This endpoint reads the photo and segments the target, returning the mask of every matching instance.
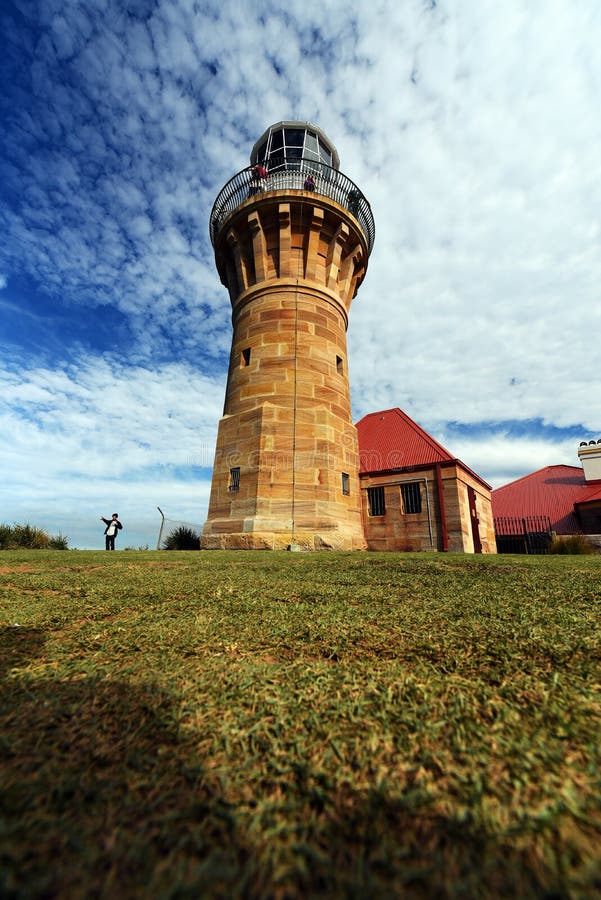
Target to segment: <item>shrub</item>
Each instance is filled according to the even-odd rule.
[[[50,539],[47,533],[41,529],[28,524],[22,525],[16,523],[12,530],[12,546],[21,549],[47,549],[50,543]]]
[[[164,540],[162,549],[169,550],[200,550],[200,536],[191,528],[184,526],[179,526],[171,531]]]
[[[9,549],[11,542],[12,534],[12,530],[11,526],[4,524],[0,524],[0,550]]]
[[[68,538],[60,533],[56,536],[50,537],[43,529],[27,524],[16,524],[12,527],[5,524],[0,524],[0,550],[21,549],[47,549],[64,550],[68,549]]]
[[[575,534],[564,538],[554,538],[550,545],[548,552],[552,554],[589,555],[599,552],[597,547],[582,534]]]

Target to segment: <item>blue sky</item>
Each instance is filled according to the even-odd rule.
[[[531,2],[475,0],[341,2],[308,0],[275,3],[139,0],[0,0],[0,41],[0,420],[1,522],[30,522],[67,535],[75,547],[101,547],[100,517],[118,510],[126,526],[120,545],[154,545],[160,522],[157,505],[170,517],[202,525],[206,516],[214,442],[222,407],[231,331],[229,301],[215,271],[207,224],[212,202],[225,181],[247,165],[251,147],[268,125],[290,117],[318,123],[340,151],[341,170],[360,185],[372,205],[378,233],[367,276],[352,309],[348,337],[353,417],[398,405],[495,487],[549,463],[577,464],[578,441],[601,436],[598,349],[601,272],[601,56],[601,7],[596,0]]]

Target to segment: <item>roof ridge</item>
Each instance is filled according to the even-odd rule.
[[[578,472],[582,472],[582,468],[577,466],[573,466],[566,464],[553,464],[544,466],[537,469],[499,487],[494,489],[495,493],[516,485],[521,482],[534,477],[547,470],[560,468],[567,469],[572,469]]]
[[[398,406],[387,409],[373,412],[365,415],[357,423],[357,428],[365,419],[382,416],[388,413],[395,413],[425,441],[431,448],[437,452],[448,461],[453,461],[458,458],[453,455],[438,441],[427,432],[405,412]]]

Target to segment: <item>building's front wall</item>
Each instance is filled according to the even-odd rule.
[[[448,539],[448,551],[474,553],[476,549],[474,539],[472,520],[470,512],[468,487],[472,489],[475,495],[478,534],[482,553],[496,553],[496,544],[490,490],[460,466],[452,465],[441,469]]]
[[[601,531],[601,500],[595,502],[585,503],[577,505],[577,514],[579,523],[583,534],[588,535],[598,535]]]
[[[442,549],[442,540],[440,528],[440,513],[436,485],[436,477],[433,468],[417,473],[398,474],[394,473],[374,473],[360,476],[363,517],[365,533],[368,549],[374,551],[425,551]],[[421,512],[405,512],[401,485],[414,484],[418,485],[421,499]],[[385,510],[383,515],[370,514],[370,489],[383,488],[384,494]]]
[[[443,551],[471,553],[475,551],[468,497],[468,486],[474,489],[478,522],[478,532],[483,553],[496,553],[490,491],[460,466],[441,466],[438,473],[435,466],[406,472],[364,474],[360,476],[364,527],[368,549],[374,551]],[[403,501],[403,485],[418,485],[421,501],[420,512],[408,512]],[[369,489],[382,488],[384,493],[385,510],[383,514],[370,514],[370,498]],[[442,492],[446,533],[443,524],[440,497],[440,488]]]

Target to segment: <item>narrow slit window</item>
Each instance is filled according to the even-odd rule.
[[[229,491],[238,491],[240,484],[240,467],[230,468],[230,474]]]
[[[345,496],[350,494],[350,477],[348,473],[341,473],[342,487],[342,492]]]
[[[412,482],[401,485],[401,494],[404,514],[417,514],[421,513],[422,505],[420,484],[416,482]]]
[[[343,373],[343,358],[337,355],[336,358],[336,369],[338,374],[342,375]]]
[[[385,503],[385,497],[384,486],[367,488],[369,515],[372,516],[381,516],[385,515],[386,508]]]
[[[241,359],[241,366],[244,367],[248,366],[250,364],[251,354],[251,348],[246,348],[242,350]]]

